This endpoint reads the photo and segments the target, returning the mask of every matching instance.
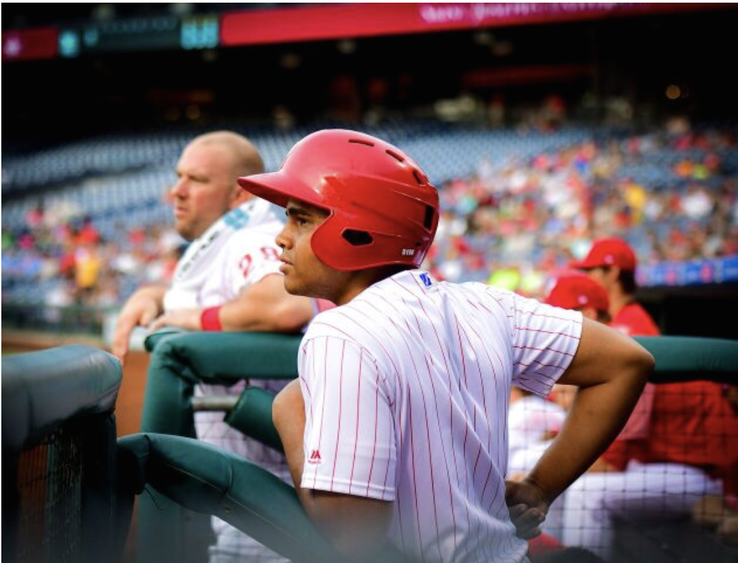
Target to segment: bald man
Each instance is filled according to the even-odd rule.
[[[177,266],[172,286],[150,285],[137,290],[127,301],[117,321],[113,341],[113,353],[124,361],[128,350],[130,335],[136,326],[149,327],[152,331],[163,326],[174,326],[189,330],[240,330],[293,332],[299,330],[313,315],[310,300],[291,296],[285,292],[279,275],[259,276],[268,261],[274,265],[273,272],[278,275],[278,250],[274,245],[272,233],[279,231],[282,216],[268,205],[241,190],[236,183],[236,177],[263,172],[263,162],[255,146],[244,137],[233,132],[219,131],[196,137],[183,151],[176,168],[178,179],[169,192],[177,232],[191,244]]]
[[[295,333],[304,328],[314,314],[314,300],[288,294],[284,288],[275,237],[283,225],[283,213],[264,200],[254,197],[237,185],[237,177],[263,172],[263,162],[255,146],[244,137],[233,132],[219,131],[197,137],[184,149],[176,168],[178,179],[169,191],[176,231],[191,243],[177,265],[171,286],[146,286],[134,293],[122,309],[114,333],[113,353],[125,361],[131,333],[137,326],[147,327],[151,333],[164,326],[181,328],[190,331],[249,331]],[[287,479],[289,474],[283,455],[245,436],[225,423],[221,412],[196,412],[193,417],[188,399],[193,395],[240,395],[247,383],[241,380],[232,386],[187,382],[181,375],[196,371],[166,345],[158,345],[151,354],[140,431],[190,436],[225,448]],[[188,560],[191,554],[176,555],[178,549],[185,551],[176,533],[166,535],[165,514],[155,509],[149,512],[141,511],[139,540],[139,561]],[[217,543],[210,547],[210,563],[227,563],[244,560],[263,561],[282,561],[280,557],[221,521],[214,519]],[[284,386],[284,382],[250,380],[247,384],[259,386],[276,393]]]

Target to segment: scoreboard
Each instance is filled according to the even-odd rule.
[[[4,30],[2,34],[2,61],[39,59],[59,57],[72,58],[87,54],[158,51],[163,50],[187,50],[216,48],[219,44],[220,18],[214,14],[179,16],[174,15],[120,19],[101,23],[93,22],[77,25],[14,30]]]
[[[120,20],[99,24],[88,24],[83,26],[61,28],[58,35],[59,47],[58,54],[62,57],[71,58],[90,53],[106,53],[186,49],[184,50],[215,48],[219,44],[219,21],[217,15],[186,16],[185,17],[169,16],[139,18]]]

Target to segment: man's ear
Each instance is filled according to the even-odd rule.
[[[236,184],[230,202],[229,209],[234,209],[238,207],[248,200],[254,196]]]

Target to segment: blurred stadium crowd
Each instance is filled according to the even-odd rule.
[[[452,126],[438,122],[400,122],[382,128],[386,137],[416,157],[441,189],[443,215],[436,243],[427,264],[440,279],[485,281],[534,296],[542,296],[547,275],[584,254],[593,239],[619,235],[635,248],[641,265],[738,255],[738,131],[734,124],[692,124],[680,117],[644,132],[622,127],[590,128],[567,125],[504,128]],[[118,306],[142,283],[167,282],[185,242],[172,230],[166,188],[174,178],[174,162],[186,136],[161,134],[116,140],[102,139],[60,147],[32,156],[3,159],[3,191],[10,194],[3,205],[2,258],[3,305],[46,305],[46,321],[60,321],[58,308],[78,305],[104,309]],[[245,130],[264,153],[268,168],[275,169],[300,130],[286,133]],[[38,190],[52,179],[62,183],[52,192]]]

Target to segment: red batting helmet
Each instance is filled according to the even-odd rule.
[[[283,207],[293,198],[327,210],[329,215],[313,234],[311,244],[314,253],[323,263],[337,270],[348,271],[393,264],[419,267],[434,238],[439,218],[439,200],[437,191],[417,164],[399,149],[375,137],[348,130],[333,129],[316,132],[299,141],[292,149],[277,172],[247,176],[237,180],[243,188],[256,195]]]

